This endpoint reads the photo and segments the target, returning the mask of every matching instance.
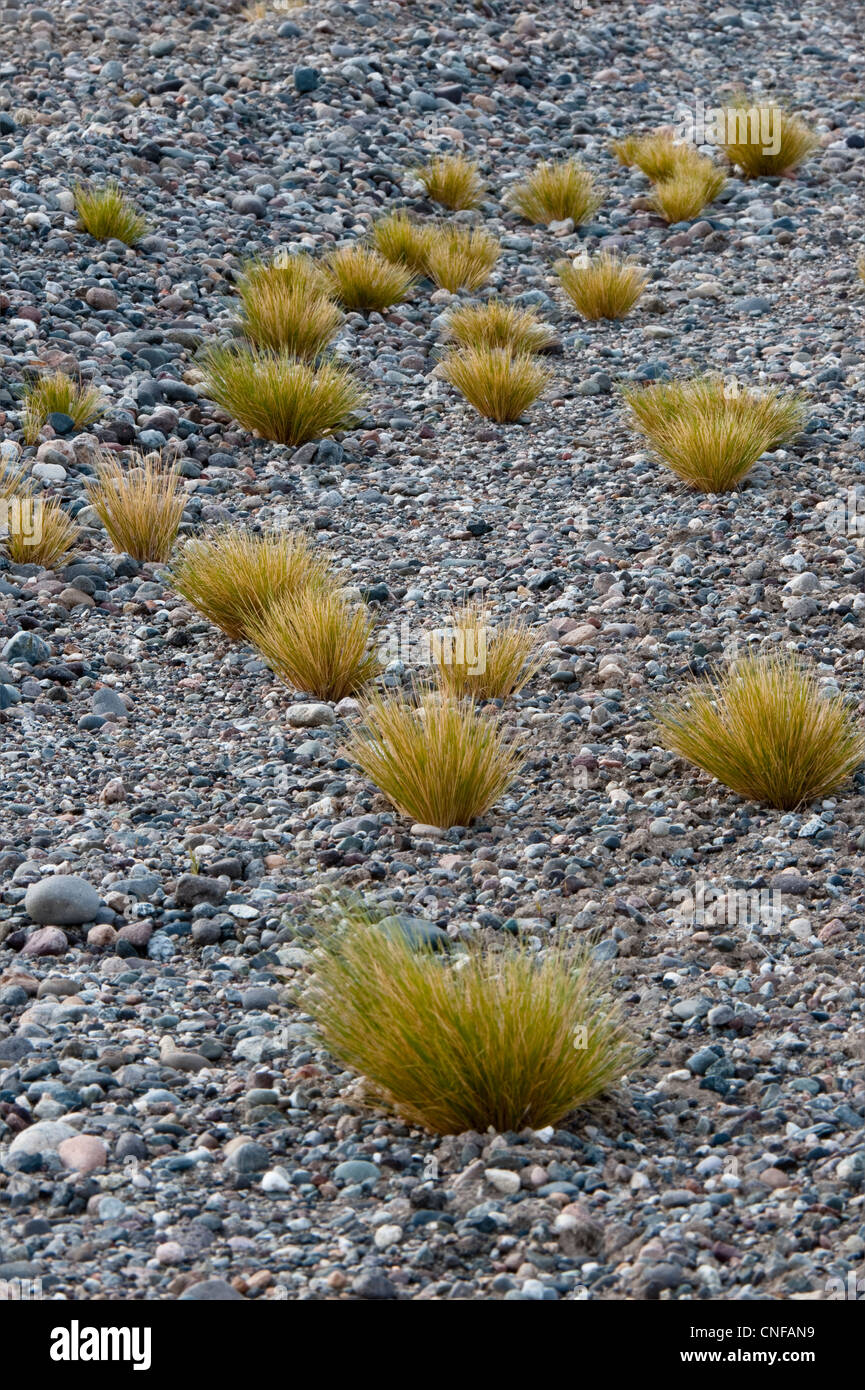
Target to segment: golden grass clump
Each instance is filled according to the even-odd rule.
[[[457,697],[468,696],[476,700],[504,699],[522,689],[537,672],[542,664],[536,631],[520,619],[512,617],[492,627],[489,613],[482,603],[470,601],[454,611],[447,626],[432,635],[431,648],[438,686],[445,695]]]
[[[324,351],[343,322],[343,313],[326,293],[300,281],[291,284],[291,278],[283,275],[278,267],[268,267],[269,272],[240,280],[238,291],[241,302],[241,321],[244,334],[256,347],[289,354],[301,360],[312,360]]]
[[[63,372],[57,371],[49,375],[43,376],[25,386],[23,397],[22,433],[26,444],[35,444],[41,429],[51,414],[64,414],[72,419],[77,430],[82,430],[103,412],[105,402],[97,389],[75,381]]]
[[[556,269],[561,286],[576,309],[588,320],[610,319],[615,320],[624,318],[643,294],[648,278],[647,273],[636,265],[604,252],[585,265],[565,260],[558,263]]]
[[[670,178],[656,183],[651,201],[654,208],[670,224],[697,218],[706,206],[712,203],[726,185],[726,174],[709,159],[702,157],[677,171]]]
[[[515,354],[506,348],[466,347],[447,354],[440,367],[441,375],[457,389],[481,415],[501,423],[516,422],[542,393],[552,378],[552,372],[540,365],[534,355],[526,352]]]
[[[81,229],[87,232],[97,240],[118,240],[130,246],[136,245],[148,232],[148,221],[125,196],[116,182],[110,181],[99,188],[78,184],[73,189],[74,205]]]
[[[426,259],[432,229],[428,226],[414,221],[403,210],[376,220],[371,229],[370,236],[374,249],[390,263],[404,266],[416,274],[424,274],[426,270]]]
[[[415,276],[405,265],[392,263],[373,248],[360,244],[341,247],[329,255],[323,263],[333,296],[347,309],[364,313],[372,311],[381,312],[404,299],[414,285]]]
[[[327,435],[347,425],[363,402],[364,394],[349,370],[326,362],[316,369],[284,352],[272,354],[251,348],[215,344],[203,353],[201,360],[208,394],[247,430],[271,441],[293,446]]]
[[[438,287],[455,293],[461,289],[476,290],[485,285],[501,254],[501,246],[497,239],[483,228],[463,226],[445,223],[431,229],[426,255],[427,272]]]
[[[404,932],[374,918],[362,907],[348,906],[319,933],[311,982],[301,996],[301,1006],[314,1020],[321,1042],[338,1061],[364,1077],[377,1104],[411,1124],[439,1134],[536,1129],[553,1124],[621,1081],[637,1057],[618,1008],[609,1000],[601,973],[582,953],[556,943],[539,955],[519,945],[486,954],[473,947],[456,962],[428,947],[414,947]]]
[[[80,533],[79,527],[63,510],[59,502],[53,499],[46,501],[26,497],[21,499],[21,526],[10,525],[3,543],[8,557],[16,564],[35,564],[47,569],[54,569],[72,549]]]
[[[486,186],[479,174],[477,164],[461,154],[434,156],[426,165],[415,168],[411,171],[423,185],[430,199],[454,211],[476,208],[481,203]]]
[[[661,130],[645,136],[629,136],[613,144],[612,149],[621,164],[629,167],[636,166],[653,182],[664,182],[701,161],[701,157],[694,144],[686,142],[675,142],[671,131]]]
[[[23,466],[15,460],[0,461],[0,501],[8,501],[14,498],[28,496],[32,489],[32,483]]]
[[[276,674],[289,686],[322,700],[336,701],[359,692],[372,681],[381,669],[378,657],[369,647],[375,621],[365,606],[352,604],[334,588],[306,586],[297,592],[287,594],[269,606],[260,620],[250,626],[247,636],[264,656]]]
[[[820,145],[820,139],[816,132],[802,120],[776,106],[752,104],[747,97],[739,97],[723,109],[721,115],[721,138],[718,143],[732,164],[739,167],[747,178],[790,176]]]
[[[526,180],[512,189],[506,201],[530,223],[546,225],[571,218],[576,226],[589,221],[603,202],[603,196],[597,188],[594,177],[577,159],[571,159],[559,162],[542,161],[535,167]]]
[[[492,299],[483,303],[459,305],[448,312],[446,331],[448,338],[465,347],[504,348],[516,354],[543,352],[556,338],[551,326],[542,322],[534,309],[522,309],[501,299]]]
[[[271,258],[253,256],[244,262],[237,277],[239,291],[245,287],[252,289],[278,278],[286,288],[304,290],[311,298],[329,294],[330,290],[328,279],[320,263],[316,261],[307,253],[290,253],[279,250]]]
[[[234,641],[246,641],[253,627],[261,623],[269,609],[306,590],[322,590],[330,585],[330,555],[316,548],[312,539],[304,533],[252,532],[227,525],[189,539],[178,552],[171,566],[172,587],[205,617]]]
[[[824,697],[816,675],[794,654],[785,652],[745,658],[733,664],[719,679],[696,687],[684,698],[661,709],[657,720],[668,747],[743,797],[788,812],[831,793],[856,770],[865,754],[865,738],[858,720],[840,695]]]
[[[865,282],[865,252],[860,254],[857,263],[857,271],[860,281]]]
[[[762,392],[727,385],[721,377],[705,377],[683,382],[659,382],[645,388],[629,387],[623,394],[635,424],[674,473],[697,490],[714,493],[733,490],[763,453],[787,443],[801,431],[806,417],[806,403],[797,395],[782,395],[774,389]]]
[[[517,750],[509,744],[499,723],[477,712],[473,701],[459,702],[428,694],[414,706],[396,695],[373,699],[366,705],[363,725],[351,737],[346,752],[396,808],[414,821],[443,828],[471,823],[497,801],[511,783],[523,759]]]
[[[96,476],[87,486],[89,500],[104,526],[116,551],[127,554],[138,561],[163,562],[169,559],[177,534],[187,497],[177,468],[166,466],[158,452],[141,456],[125,470],[116,457],[107,451],[103,451],[96,466]]]

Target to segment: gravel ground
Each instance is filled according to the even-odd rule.
[[[0,562],[0,1280],[41,1279],[46,1296],[70,1299],[818,1299],[864,1265],[863,900],[862,773],[842,794],[795,815],[764,810],[714,786],[657,746],[650,706],[740,648],[792,642],[855,702],[863,699],[865,566],[855,524],[864,470],[862,303],[854,268],[862,236],[863,139],[861,14],[857,5],[546,3],[316,3],[251,20],[231,3],[0,3],[0,419],[6,456],[19,436],[19,387],[34,364],[80,371],[109,398],[108,413],[88,434],[50,430],[22,455],[38,484],[78,516],[84,540],[59,572]],[[284,690],[253,651],[231,646],[172,594],[163,571],[113,554],[84,491],[99,443],[161,447],[179,457],[189,496],[182,530],[225,519],[315,527],[394,644],[389,684],[411,671],[419,638],[467,590],[540,625],[547,643],[545,669],[503,712],[529,753],[513,792],[472,829],[414,834],[340,754],[357,705],[319,706]],[[493,943],[514,930],[541,946],[554,928],[583,936],[605,963],[646,1055],[623,1088],[556,1131],[432,1138],[365,1109],[357,1082],[317,1049],[290,997],[310,957],[304,906],[321,884],[346,885],[462,939]],[[556,324],[555,384],[522,425],[491,426],[433,377],[448,294],[423,286],[395,312],[348,317],[336,348],[369,388],[369,414],[356,431],[294,451],[251,439],[202,396],[195,351],[233,320],[232,274],[254,249],[328,249],[397,205],[431,213],[406,170],[425,152],[466,149],[490,180],[489,202],[469,215],[502,237],[504,253],[490,284]],[[821,132],[822,148],[793,181],[732,181],[703,221],[669,230],[646,209],[647,180],[613,161],[609,139],[672,120],[677,109],[742,79],[778,92]],[[738,494],[690,495],[649,458],[623,421],[618,384],[708,370],[806,391],[812,413],[802,441],[761,461]],[[562,301],[550,266],[559,254],[601,244],[634,254],[652,273],[650,293],[624,324],[583,325]],[[577,152],[595,170],[607,197],[591,228],[532,229],[502,208],[501,192],[539,158]],[[116,176],[153,224],[135,251],[75,230],[73,180]],[[692,915],[687,901],[736,891],[735,911]]]

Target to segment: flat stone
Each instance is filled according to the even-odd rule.
[[[338,1181],[346,1183],[362,1183],[368,1181],[378,1182],[382,1175],[379,1166],[367,1160],[351,1159],[342,1162],[335,1167],[334,1178]]]
[[[291,705],[287,712],[287,720],[292,727],[303,728],[321,727],[333,725],[337,720],[333,710],[327,704],[309,702]]]

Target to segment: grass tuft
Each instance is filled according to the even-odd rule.
[[[387,260],[374,249],[360,244],[355,244],[340,248],[329,255],[323,263],[333,296],[347,309],[364,313],[372,311],[381,312],[404,299],[414,285],[415,277],[407,267]]]
[[[506,741],[505,732],[495,720],[478,714],[474,703],[440,699],[435,695],[425,695],[417,705],[408,704],[398,695],[372,699],[366,706],[364,724],[350,739],[346,752],[398,810],[415,821],[444,828],[454,825],[467,825],[480,816],[507,790],[523,759]]]
[[[361,906],[348,906],[319,935],[312,980],[300,1002],[315,1022],[322,1044],[343,1064],[366,1078],[378,1103],[407,1122],[438,1134],[535,1129],[554,1124],[620,1081],[637,1054],[618,1011],[608,998],[600,971],[583,954],[560,945],[548,946],[540,956],[519,945],[487,954],[472,948],[455,961],[428,948],[414,949],[403,933],[383,926]]]
[[[171,566],[171,581],[175,590],[210,621],[234,641],[246,641],[251,629],[261,623],[269,609],[307,589],[324,589],[330,582],[330,555],[316,548],[312,539],[304,533],[266,532],[260,535],[234,527],[222,527],[189,539],[179,551]]]
[[[125,470],[115,456],[104,450],[98,461],[95,478],[87,487],[89,500],[104,526],[116,551],[127,554],[138,561],[163,562],[169,559],[177,534],[186,501],[186,494],[176,468],[166,466],[157,452],[142,456]]]
[[[319,438],[347,425],[364,400],[363,394],[349,370],[325,362],[317,369],[295,359],[289,353],[269,354],[256,349],[214,344],[202,354],[201,362],[209,395],[246,429],[266,439],[295,447],[309,440]]]
[[[437,286],[454,293],[462,289],[475,291],[485,285],[501,254],[501,248],[497,239],[484,229],[476,227],[470,228],[452,224],[443,224],[431,229],[426,255],[427,272]]]
[[[249,628],[248,637],[264,656],[274,671],[287,685],[322,700],[336,701],[359,692],[372,681],[381,669],[377,655],[369,649],[375,620],[364,606],[352,604],[334,589],[308,586],[293,594],[288,594],[268,607],[263,617]]]
[[[6,553],[12,562],[19,564],[35,564],[47,569],[54,569],[72,549],[80,533],[78,526],[63,510],[59,502],[53,499],[46,501],[28,498],[24,500],[28,510],[28,524],[20,527],[10,527],[4,541]]]
[[[433,634],[431,648],[439,689],[447,695],[457,697],[468,696],[476,700],[504,699],[522,689],[541,667],[542,661],[537,649],[537,632],[519,618],[510,618],[493,627],[488,613],[482,602],[470,601],[454,611],[447,626]]]
[[[301,360],[311,360],[322,354],[344,321],[341,311],[317,284],[323,285],[323,279],[306,281],[299,275],[292,284],[292,275],[283,273],[280,267],[271,265],[239,281],[238,291],[241,302],[241,322],[245,336],[258,348],[287,353]]]
[[[615,320],[624,318],[643,294],[648,278],[647,273],[637,266],[607,253],[602,253],[586,266],[564,260],[555,267],[562,287],[573,305],[588,320],[608,319]]]
[[[748,178],[790,176],[820,145],[820,137],[803,120],[775,106],[752,105],[747,97],[741,97],[723,109],[722,121],[724,138],[718,143],[729,159]]]
[[[802,430],[807,413],[803,399],[795,395],[784,396],[774,390],[759,392],[736,386],[732,390],[720,377],[706,377],[684,382],[660,382],[646,388],[630,387],[622,394],[637,428],[649,439],[657,453],[678,477],[699,491],[715,493],[733,490],[761,455],[790,441]]]
[[[543,352],[555,339],[554,331],[539,318],[535,310],[519,308],[500,299],[492,299],[484,303],[460,305],[450,311],[447,317],[447,337],[464,347],[485,348],[505,348],[515,354]]]
[[[693,144],[682,142],[676,142],[670,132],[662,130],[643,136],[629,136],[613,144],[612,149],[621,164],[629,167],[636,166],[654,182],[663,182],[686,170],[700,161],[701,157]]]
[[[546,225],[571,218],[576,226],[590,220],[603,202],[603,197],[596,187],[594,175],[576,160],[572,159],[559,162],[541,161],[525,181],[512,188],[507,200],[510,206],[531,223]]]
[[[127,198],[115,182],[108,182],[99,188],[78,184],[73,189],[74,204],[80,227],[96,239],[103,241],[114,239],[131,246],[136,245],[148,232],[148,222]]]
[[[37,440],[41,429],[50,415],[56,413],[66,415],[72,419],[77,430],[82,430],[103,412],[104,402],[98,390],[73,380],[63,372],[57,371],[26,385],[23,394],[22,430],[25,443],[34,444]]]
[[[423,185],[429,198],[445,207],[455,211],[475,208],[481,203],[486,186],[479,174],[477,164],[461,154],[435,156],[425,165],[411,171]]]
[[[726,184],[726,175],[709,158],[701,158],[684,166],[669,178],[656,184],[651,201],[655,209],[670,224],[691,220],[699,216],[703,209],[714,201]]]
[[[254,289],[278,278],[287,289],[303,289],[311,298],[329,294],[329,283],[320,263],[316,261],[307,253],[288,253],[278,250],[270,259],[253,256],[243,263],[237,278],[239,291],[244,287]]]
[[[657,719],[668,747],[746,799],[789,811],[831,793],[855,771],[865,755],[865,737],[855,716],[840,695],[824,697],[815,674],[793,653],[748,657],[736,663],[717,680],[695,687],[688,696],[661,709]]]
[[[440,374],[457,389],[482,416],[503,423],[517,421],[542,393],[552,378],[552,373],[538,363],[531,353],[514,354],[506,348],[466,347],[450,353],[442,360]]]
[[[413,221],[405,212],[400,211],[375,221],[370,232],[373,248],[390,263],[403,266],[416,274],[425,274],[431,227]]]
[[[8,501],[16,497],[20,498],[29,496],[32,490],[32,482],[24,467],[16,459],[0,462],[0,501]]]

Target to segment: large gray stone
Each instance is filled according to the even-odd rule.
[[[188,908],[204,903],[216,906],[224,901],[229,885],[223,880],[205,875],[192,873],[180,875],[175,888],[175,902],[179,908]]]
[[[212,1279],[199,1282],[186,1288],[179,1296],[179,1301],[246,1301],[240,1293],[225,1281],[217,1279]]]
[[[78,1131],[61,1121],[47,1120],[38,1122],[17,1134],[10,1146],[9,1153],[30,1155],[56,1151],[59,1145],[66,1140],[76,1137]]]
[[[84,879],[74,875],[61,874],[49,876],[30,886],[25,897],[25,909],[35,923],[58,926],[75,925],[93,921],[102,906],[102,900],[94,888]]]

